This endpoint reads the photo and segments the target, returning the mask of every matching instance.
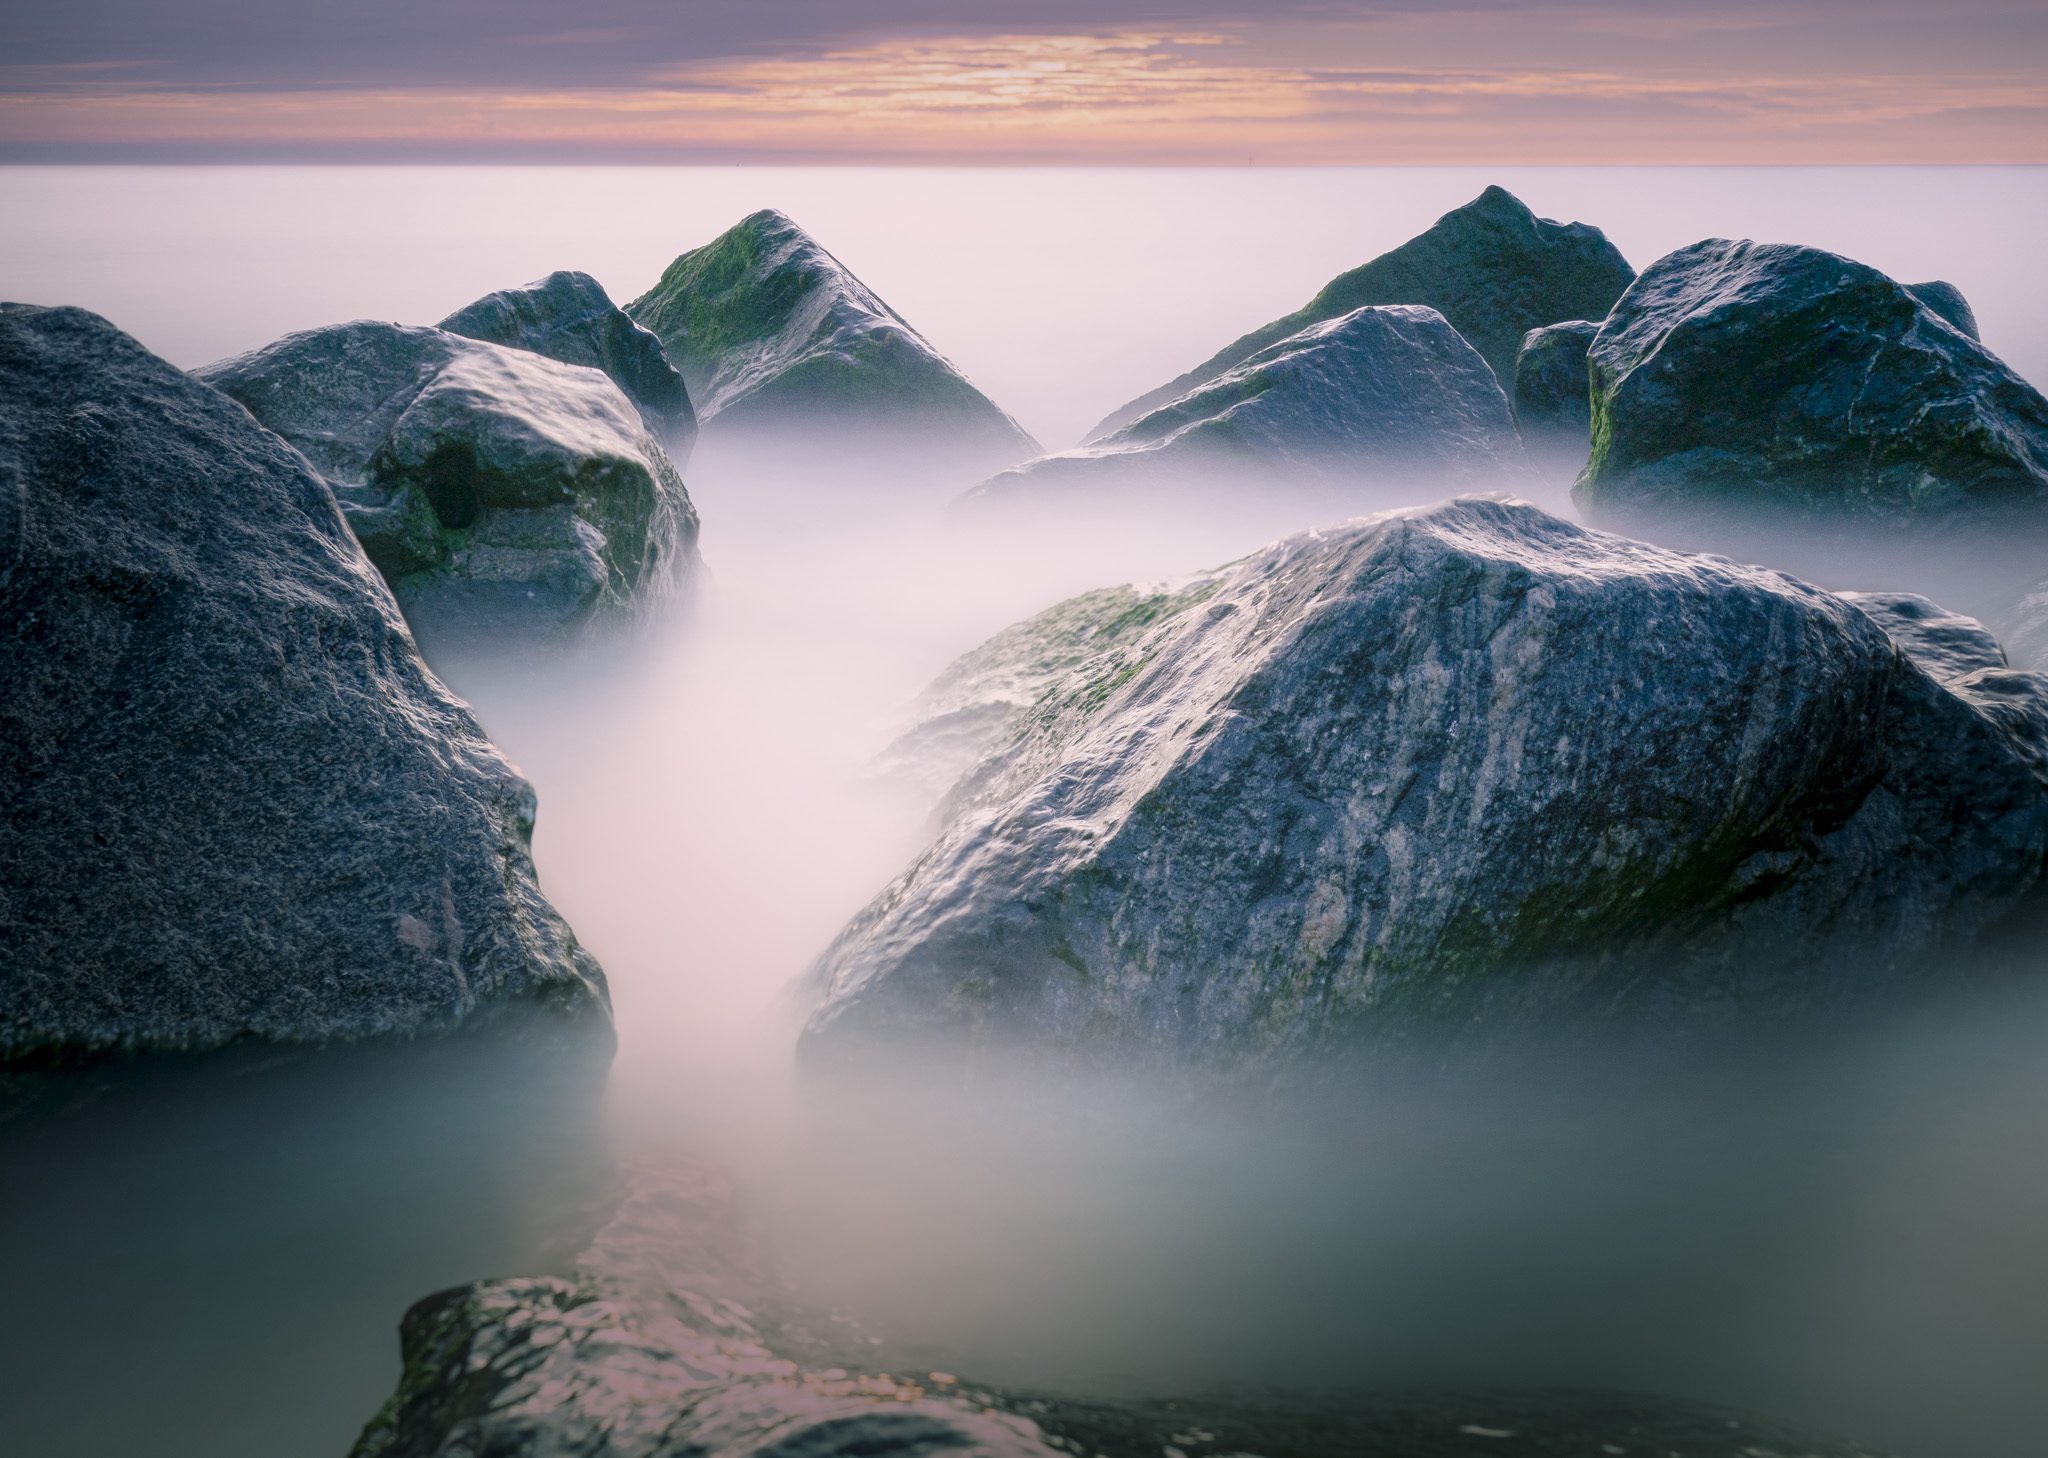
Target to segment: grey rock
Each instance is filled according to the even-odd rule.
[[[564,363],[599,369],[614,381],[639,410],[646,424],[678,466],[685,464],[699,427],[681,374],[670,364],[659,339],[615,306],[601,285],[588,274],[563,269],[522,288],[496,291],[442,320],[437,327],[454,334],[536,353]]]
[[[235,405],[84,310],[0,305],[0,463],[13,539],[0,566],[0,1057],[106,1049],[205,1049],[243,1039],[304,1043],[443,1031],[534,1008],[568,1024],[610,1025],[603,975],[539,891],[529,851],[533,791],[422,663],[391,597],[344,523],[331,492],[302,456]]]
[[[2036,893],[2048,840],[2048,681],[2000,667],[1966,626],[1895,597],[1858,605],[1775,573],[1587,531],[1521,503],[1469,498],[1326,528],[1275,544],[1196,588],[1204,597],[1060,677],[952,795],[951,821],[921,858],[848,926],[819,962],[805,1055],[827,1062],[918,1048],[1011,1045],[1121,1060],[1249,1061],[1422,1034],[1496,1037],[1561,1020],[1714,1027],[1828,1016],[1918,990],[1945,965],[1926,959],[1989,928]]]
[[[1919,302],[1973,340],[1981,339],[1974,312],[1959,288],[1952,284],[1938,280],[1904,286]]]
[[[1330,281],[1305,307],[1240,338],[1195,369],[1119,409],[1097,426],[1089,438],[1098,438],[1213,379],[1268,346],[1307,327],[1367,305],[1410,304],[1436,308],[1479,351],[1504,386],[1512,387],[1517,352],[1526,332],[1561,319],[1602,318],[1634,278],[1634,272],[1597,226],[1541,219],[1505,189],[1490,185],[1477,199],[1441,217],[1430,229],[1383,255]]]
[[[330,481],[351,526],[390,584],[415,631],[432,644],[448,637],[492,642],[564,635],[592,621],[645,617],[671,598],[694,567],[698,519],[680,477],[630,401],[604,373],[435,329],[361,321],[291,335],[195,372],[301,450]]]
[[[1831,520],[1947,529],[2036,528],[2048,523],[2048,400],[1991,353],[1879,271],[1816,248],[1710,239],[1667,255],[1648,268],[1607,317],[1590,351],[1593,452],[1573,496],[1591,518],[1646,528],[1668,523],[1736,522],[1763,513],[1782,520]]]
[[[1565,483],[1573,480],[1584,466],[1590,452],[1590,416],[1588,351],[1600,325],[1588,320],[1572,320],[1527,332],[1517,353],[1513,376],[1513,406],[1516,423],[1526,449],[1546,476]]]
[[[978,502],[1154,489],[1177,492],[1208,483],[1234,488],[1267,482],[1329,485],[1342,489],[1374,481],[1396,481],[1430,492],[1483,487],[1526,476],[1529,468],[1504,395],[1485,361],[1433,308],[1373,305],[1318,323],[1253,354],[1217,377],[1089,445],[1039,458],[997,475],[967,495]]]
[[[676,258],[653,289],[627,306],[627,313],[657,335],[683,374],[702,423],[711,436],[785,442],[794,431],[837,448],[924,443],[992,461],[1011,462],[1038,453],[1038,445],[881,299],[784,214],[762,209],[709,243]]]
[[[1978,620],[1947,611],[1925,597],[1908,593],[1841,592],[1837,595],[1877,621],[1900,648],[1933,679],[1944,683],[1982,669],[2003,669],[2010,666],[1997,638]]]

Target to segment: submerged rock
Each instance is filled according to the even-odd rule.
[[[1090,439],[1098,438],[1217,377],[1267,347],[1307,327],[1369,305],[1420,305],[1436,309],[1478,350],[1504,387],[1512,387],[1517,352],[1526,332],[1563,319],[1603,317],[1636,275],[1597,226],[1540,219],[1512,194],[1490,185],[1477,199],[1444,215],[1428,230],[1395,249],[1330,281],[1305,307],[1240,338],[1195,369],[1119,409],[1096,427]]]
[[[654,610],[675,592],[695,559],[697,516],[676,470],[631,403],[603,373],[440,330],[361,321],[286,336],[268,346],[194,371],[302,451],[328,478],[352,529],[387,580],[417,633],[485,640],[560,635],[593,619],[637,616]]]
[[[1175,493],[1206,483],[1237,487],[1287,481],[1350,487],[1373,480],[1392,480],[1428,492],[1482,487],[1525,476],[1528,468],[1504,395],[1485,362],[1434,308],[1377,305],[1314,325],[1250,356],[1218,377],[1091,444],[1040,458],[991,478],[966,498],[986,502],[1061,494],[1104,494],[1146,487]]]
[[[1952,284],[1939,280],[1903,286],[1915,299],[1954,327],[1974,340],[1981,339],[1974,312],[1959,288]]]
[[[1950,633],[1946,660],[1929,656],[1938,610],[1875,602],[1871,611],[1778,574],[1575,528],[1528,505],[1471,498],[1326,528],[1273,545],[1194,589],[1200,599],[1060,677],[953,794],[953,821],[929,850],[845,929],[815,970],[821,999],[803,1037],[810,1058],[854,1057],[907,1040],[1060,1048],[1111,1057],[1234,1061],[1432,1032],[1509,1035],[1553,1018],[1751,1025],[1837,1011],[1918,986],[1929,953],[1971,939],[2035,892],[2048,842],[2048,681],[1999,667]]]
[[[598,369],[614,381],[638,409],[648,427],[678,465],[685,463],[699,428],[682,376],[670,363],[658,339],[615,306],[601,285],[588,274],[563,270],[524,287],[494,292],[442,320],[437,327],[450,333],[536,353],[564,363]]]
[[[1517,354],[1513,374],[1513,405],[1516,424],[1526,448],[1547,476],[1565,481],[1573,479],[1584,466],[1590,450],[1590,416],[1588,351],[1600,325],[1588,320],[1573,320],[1528,331]]]
[[[677,257],[653,289],[627,306],[627,313],[657,335],[683,374],[703,426],[716,437],[745,434],[768,442],[829,445],[923,444],[992,461],[1010,461],[1036,454],[1038,445],[884,302],[784,214],[764,209],[749,216],[711,243]]]
[[[495,1020],[522,1007],[602,1028],[610,1019],[602,974],[539,891],[530,857],[533,792],[421,662],[391,599],[308,462],[236,405],[84,310],[0,305],[0,678],[0,1059],[107,1049],[204,1049],[243,1039],[304,1043],[432,1032]]]
[[[1609,314],[1590,350],[1593,451],[1573,497],[1592,517],[1625,523],[1714,522],[1748,515],[1953,527],[2048,526],[2048,400],[1976,341],[1877,270],[1819,249],[1711,239],[1674,252],[1651,266]]]

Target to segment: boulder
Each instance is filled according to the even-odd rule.
[[[1963,529],[2037,527],[2048,523],[2048,400],[1995,356],[1882,272],[1812,247],[1710,239],[1665,256],[1645,271],[1608,316],[1590,350],[1593,451],[1573,496],[1590,518],[1637,526],[1800,519]]]
[[[1434,309],[1406,305],[1365,307],[1310,327],[1257,352],[1219,376],[1093,443],[1043,457],[999,474],[968,493],[968,501],[988,502],[1051,496],[1103,495],[1142,487],[1178,493],[1205,482],[1231,487],[1293,481],[1348,489],[1377,479],[1432,492],[1522,482],[1529,469],[1503,393],[1482,357]]]
[[[638,409],[647,426],[678,465],[685,463],[699,429],[682,376],[669,362],[660,341],[614,305],[601,285],[588,274],[563,270],[524,287],[494,292],[442,320],[437,327],[450,333],[539,354],[564,363],[598,369],[613,380]]]
[[[1573,320],[1532,330],[1525,335],[1516,358],[1513,376],[1513,405],[1516,424],[1524,444],[1545,475],[1564,482],[1572,480],[1583,467],[1590,451],[1590,410],[1587,353],[1600,326],[1593,321]]]
[[[350,525],[390,584],[414,629],[432,642],[448,637],[494,640],[562,635],[590,621],[646,615],[672,596],[695,562],[697,515],[672,464],[624,393],[602,372],[436,329],[361,321],[293,334],[195,372],[303,452],[330,481]]]
[[[1505,387],[1512,388],[1517,352],[1526,332],[1558,320],[1603,317],[1636,275],[1598,227],[1542,219],[1502,187],[1490,186],[1473,201],[1442,216],[1430,229],[1387,253],[1332,280],[1304,307],[1240,338],[1195,369],[1115,411],[1091,432],[1091,439],[1102,437],[1230,370],[1254,354],[1307,327],[1368,305],[1411,304],[1437,309],[1479,352]]]
[[[659,337],[686,380],[700,420],[710,436],[782,444],[796,435],[840,449],[916,443],[997,464],[1036,455],[1038,444],[875,294],[789,218],[773,209],[751,214],[712,242],[677,257],[653,289],[627,306],[627,312]]]
[[[1981,340],[1974,312],[1959,288],[1952,284],[1939,280],[1903,286],[1915,299],[1958,330],[1974,340]]]
[[[1332,526],[1278,543],[1186,591],[1196,600],[1059,677],[953,793],[949,822],[928,851],[844,930],[814,969],[818,1001],[802,1039],[807,1058],[827,1063],[929,1048],[1007,1045],[1125,1061],[1243,1062],[1425,1034],[1490,1038],[1588,1020],[1701,1029],[1824,1017],[1919,990],[1945,966],[1931,955],[1970,940],[2034,895],[2048,844],[2048,680],[1994,666],[1988,647],[1935,610],[1892,598],[1865,608],[1777,573],[1586,531],[1519,502],[1471,498]]]
[[[82,309],[0,307],[0,675],[0,1058],[45,1060],[96,1050],[205,1049],[241,1040],[308,1043],[437,1032],[536,1010],[565,1025],[610,1026],[604,977],[539,891],[529,850],[534,793],[421,661],[391,596],[346,526],[331,491],[301,455],[230,401]]]

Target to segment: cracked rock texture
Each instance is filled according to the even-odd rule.
[[[1240,338],[1194,369],[1114,412],[1091,432],[1090,439],[1102,437],[1235,367],[1255,353],[1307,327],[1369,305],[1418,305],[1436,309],[1477,349],[1504,388],[1512,388],[1517,351],[1526,332],[1559,320],[1603,317],[1636,275],[1598,227],[1542,219],[1506,190],[1490,185],[1477,199],[1444,215],[1428,230],[1391,251],[1333,279],[1304,307]]]
[[[564,636],[591,621],[639,618],[656,610],[676,593],[696,562],[697,517],[681,479],[633,404],[603,372],[437,329],[359,321],[290,335],[193,373],[240,402],[262,424],[299,448],[328,479],[354,532],[390,585],[413,628],[432,646],[448,637],[491,642]]]
[[[771,209],[753,213],[711,243],[677,257],[653,289],[627,306],[627,313],[658,336],[684,377],[708,437],[744,436],[785,444],[793,431],[837,449],[891,445],[943,450],[994,465],[1035,455],[1038,444],[885,303],[787,216]]]
[[[528,847],[535,808],[531,789],[422,663],[395,604],[308,461],[228,398],[150,354],[103,319],[79,309],[0,305],[0,786],[0,1058],[112,1049],[205,1049],[243,1038],[298,1043],[441,1031],[532,1008],[572,1024],[610,1025],[603,975],[539,891]]]
[[[1274,544],[1153,611],[1157,622],[1058,675],[953,792],[948,827],[910,869],[852,921],[820,961],[805,1053],[828,1063],[913,1039],[1229,1062],[1431,1031],[1494,1037],[1553,1019],[1744,1027],[1836,1013],[1919,987],[1931,953],[1969,941],[2035,893],[2048,840],[2048,682],[2004,667],[1987,635],[1918,598],[1841,598],[1775,573],[1587,531],[1517,502],[1469,498],[1329,527]]]
[[[1750,514],[1971,529],[2048,525],[2048,400],[1932,306],[1875,269],[1815,248],[1710,239],[1667,255],[1648,268],[1610,313],[1590,349],[1593,448],[1573,497],[1593,519],[1625,524],[1714,521]]]
[[[989,479],[962,499],[974,503],[1097,496],[1141,489],[1176,493],[1207,485],[1238,489],[1282,482],[1343,490],[1373,481],[1398,481],[1429,493],[1525,482],[1529,468],[1504,395],[1485,361],[1434,309],[1403,305],[1366,307],[1312,326],[1259,351],[1205,384],[1088,445],[1039,458]]]
[[[440,321],[440,330],[491,343],[526,350],[564,363],[601,370],[632,400],[648,427],[678,466],[685,464],[699,427],[682,377],[668,359],[659,339],[615,306],[601,285],[588,274],[562,269],[522,288],[496,291]]]

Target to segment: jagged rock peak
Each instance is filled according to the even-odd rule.
[[[596,279],[583,272],[560,270],[522,288],[495,291],[443,319],[437,327],[454,334],[536,353],[565,363],[599,369],[614,381],[634,404],[677,465],[685,464],[699,427],[682,376],[669,361],[659,339],[620,310]]]
[[[1106,434],[1221,373],[1261,349],[1309,325],[1371,304],[1412,304],[1435,308],[1478,350],[1505,388],[1512,388],[1516,353],[1526,332],[1559,320],[1603,317],[1634,277],[1634,272],[1597,226],[1541,219],[1504,188],[1489,186],[1473,201],[1444,215],[1428,230],[1387,253],[1332,280],[1303,308],[1240,338],[1195,369],[1121,408],[1096,427],[1091,439]]]
[[[610,1027],[603,975],[539,891],[529,851],[533,791],[422,663],[393,601],[308,461],[229,398],[156,357],[103,319],[79,309],[0,305],[0,622],[0,948],[0,1060],[107,1049],[196,1051],[240,1041],[310,1043],[438,1032],[538,1010],[554,1026]]]

